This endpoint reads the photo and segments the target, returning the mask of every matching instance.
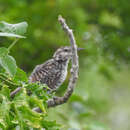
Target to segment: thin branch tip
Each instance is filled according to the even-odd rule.
[[[62,15],[59,15],[58,18],[59,21],[62,17]]]
[[[59,15],[58,18],[59,23],[61,21],[65,21],[65,19],[61,16],[63,15]]]

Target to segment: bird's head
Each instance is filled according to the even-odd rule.
[[[54,59],[58,61],[58,60],[61,61],[65,61],[71,59],[72,55],[71,47],[69,46],[64,46],[66,47],[62,47],[58,49],[57,49],[53,56]]]

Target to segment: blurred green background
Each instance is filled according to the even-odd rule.
[[[86,49],[79,53],[79,64],[80,62],[79,79],[77,85],[73,94],[68,103],[57,107],[49,109],[49,114],[48,118],[51,120],[57,120],[57,123],[63,124],[63,130],[130,130],[130,78],[130,14],[130,7],[129,0],[64,0],[0,0],[0,21],[5,21],[11,23],[16,23],[24,21],[28,22],[29,26],[26,39],[21,39],[11,51],[11,55],[15,57],[18,66],[28,73],[28,76],[35,66],[42,63],[51,57],[56,49],[61,46],[70,45],[68,40],[57,20],[59,13],[66,19],[68,24],[74,31],[77,43],[79,47],[85,48]],[[64,91],[65,91],[70,74],[68,74],[67,80],[58,91],[56,95],[63,95]],[[9,46],[10,39],[0,38],[0,46]]]

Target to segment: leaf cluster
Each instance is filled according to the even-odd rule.
[[[28,79],[26,74],[24,71],[17,67],[15,59],[8,53],[10,53],[10,49],[14,46],[18,39],[19,38],[24,38],[26,37],[22,36],[26,31],[27,27],[27,23],[25,22],[20,23],[16,24],[9,24],[5,22],[0,22],[0,36],[6,36],[15,38],[13,43],[7,48],[3,47],[0,48],[0,129],[5,130],[9,129],[13,130],[14,129],[21,130],[40,129],[53,130],[57,130],[59,129],[59,125],[54,121],[50,121],[46,120],[46,118],[48,114],[48,110],[46,102],[52,95],[48,93],[48,87],[45,85],[38,83],[28,83]],[[21,89],[13,98],[10,96],[12,91],[19,87],[23,87]],[[42,111],[42,113],[38,113],[32,109],[36,107],[39,107]]]

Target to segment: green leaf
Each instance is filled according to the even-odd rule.
[[[6,85],[12,90],[12,89],[16,89],[18,87],[22,85],[20,84],[16,84],[16,82],[14,82],[10,76],[6,74],[6,76],[4,73],[0,73],[0,79],[1,85],[5,84]]]
[[[61,125],[56,123],[56,121],[48,121],[44,120],[43,122],[42,120],[42,124],[45,129],[54,130],[60,130],[61,126]]]
[[[15,24],[10,24],[6,22],[2,21],[1,23],[0,21],[0,32],[1,30],[0,36],[14,37],[21,38],[25,38],[24,36],[20,36],[23,35],[25,33],[26,33],[28,25],[27,22],[23,22]]]
[[[41,128],[40,123],[42,119],[41,114],[38,113],[31,110],[28,106],[22,105],[19,107],[17,107],[18,112],[18,116],[20,116],[24,122],[25,122],[30,126],[31,126],[35,128]]]
[[[9,52],[7,48],[3,47],[1,47],[0,50],[0,57],[6,56]]]
[[[9,100],[10,96],[10,90],[5,84],[2,88],[2,90],[0,92],[2,94],[8,98]]]
[[[0,21],[0,31],[10,33],[22,35],[25,33],[28,25],[27,22],[23,22],[15,24],[10,24],[6,22],[2,21],[1,23]]]
[[[11,37],[21,38],[25,38],[27,37],[23,36],[11,33],[4,33],[0,32],[0,36]]]
[[[27,82],[28,80],[28,78],[26,74],[22,69],[18,68],[17,67],[17,71],[13,80],[13,81],[17,82],[21,81],[19,82]]]
[[[36,96],[32,96],[31,98],[30,96],[30,102],[37,105],[42,111],[42,112],[46,114],[47,113],[43,103],[43,100],[38,99]]]
[[[0,65],[12,76],[14,76],[16,72],[17,68],[15,59],[11,56],[8,55],[4,57],[0,57]]]
[[[52,94],[48,94],[47,92],[48,88],[46,85],[37,83],[30,83],[32,84],[28,84],[26,87],[27,89],[31,91],[33,95],[37,95],[40,99],[44,99],[45,101],[49,99],[50,97],[51,99]]]
[[[9,117],[10,106],[11,104],[9,100],[9,90],[5,85],[0,92],[0,128],[7,129],[9,124],[10,124],[10,115]]]
[[[36,112],[32,110],[30,106],[29,107],[29,102],[28,102],[30,97],[28,96],[27,95],[25,89],[22,89],[15,97],[13,101],[14,103],[16,113],[17,119],[19,123],[19,124],[21,128],[23,124],[24,126],[26,122],[26,125],[31,126],[34,128],[41,128],[40,125],[40,124],[43,119],[42,114]]]

